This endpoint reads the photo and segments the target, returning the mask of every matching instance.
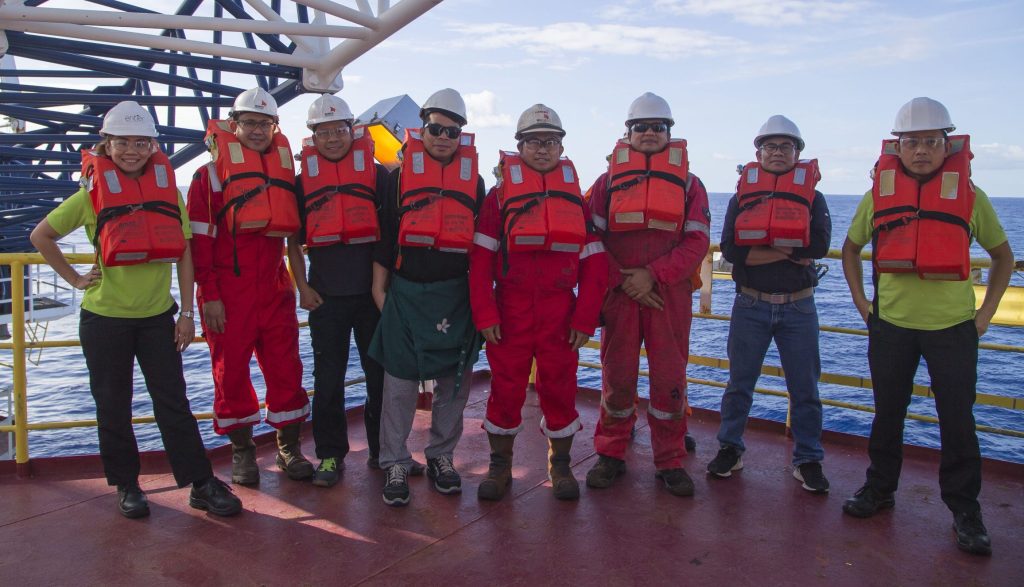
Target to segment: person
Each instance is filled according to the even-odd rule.
[[[381,315],[371,296],[373,243],[380,239],[378,212],[388,172],[381,164],[373,164],[374,141],[363,127],[353,128],[354,116],[344,99],[326,93],[309,106],[307,126],[312,132],[301,153],[302,170],[296,181],[297,199],[304,227],[288,240],[288,258],[299,293],[300,306],[308,311],[313,351],[315,393],[312,404],[313,433],[317,456],[321,461],[314,474],[313,485],[330,487],[339,482],[349,448],[345,407],[345,383],[351,338],[353,331],[365,379],[366,401],[363,413],[368,449],[367,463],[370,468],[379,469],[379,437],[384,368],[366,352]],[[308,249],[309,275],[307,280],[303,245]]]
[[[255,350],[266,385],[266,422],[277,430],[277,465],[293,480],[312,478],[315,469],[300,451],[300,426],[310,413],[309,399],[302,386],[302,365],[299,356],[295,290],[283,260],[284,239],[300,227],[295,199],[293,161],[287,139],[277,130],[277,106],[273,97],[263,88],[254,88],[237,95],[228,121],[210,120],[206,139],[214,161],[197,169],[188,193],[188,210],[194,236],[194,255],[202,326],[210,348],[215,391],[214,430],[229,437],[232,447],[232,482],[249,486],[260,482],[252,427],[261,421],[260,405],[250,377],[250,361]]]
[[[133,369],[136,359],[142,372],[174,478],[179,487],[191,486],[189,505],[223,517],[238,514],[243,505],[226,484],[215,477],[187,397],[181,354],[194,339],[193,306],[193,264],[188,240],[191,235],[180,194],[175,187],[174,170],[156,142],[157,130],[150,113],[133,100],[117,103],[104,115],[100,142],[91,150],[83,151],[82,187],[43,219],[30,234],[31,242],[58,274],[76,289],[84,290],[79,325],[81,345],[89,373],[90,389],[96,404],[100,453],[107,484],[117,487],[119,513],[131,519],[150,515],[147,497],[139,485],[140,457],[132,425]],[[96,248],[96,264],[83,275],[67,262],[56,242],[82,225]],[[176,264],[181,304],[180,311],[171,293],[171,261]]]
[[[946,106],[930,98],[917,97],[900,107],[891,133],[898,138],[885,141],[873,175],[873,186],[859,204],[842,249],[843,269],[855,305],[868,327],[868,359],[876,408],[868,444],[869,465],[864,485],[842,505],[846,514],[863,519],[894,505],[901,467],[904,423],[920,358],[926,361],[939,422],[941,450],[939,481],[942,500],[953,514],[954,539],[961,550],[980,555],[991,554],[991,540],[984,525],[978,496],[981,488],[981,460],[973,413],[976,391],[978,338],[986,332],[1009,282],[1014,258],[1004,230],[986,194],[970,180],[970,152],[968,135],[950,136],[955,129]],[[978,311],[970,277],[970,240],[976,239],[992,258],[986,295]],[[864,292],[860,252],[869,241],[872,245],[874,297],[870,302]]]
[[[816,160],[799,160],[805,144],[795,123],[780,114],[767,119],[754,140],[756,160],[742,168],[736,194],[730,199],[721,236],[721,249],[726,260],[733,264],[732,273],[736,288],[728,338],[729,380],[721,401],[721,422],[717,438],[721,448],[706,468],[710,476],[724,479],[743,467],[743,434],[766,352],[773,339],[777,345],[789,394],[793,439],[793,476],[811,493],[826,494],[830,486],[820,467],[824,454],[821,442],[822,408],[817,387],[820,371],[818,320],[813,291],[818,281],[813,261],[827,255],[831,238],[831,221],[825,197],[814,188],[820,178]]]
[[[710,215],[706,190],[700,180],[689,171],[685,140],[669,137],[674,120],[666,100],[648,91],[632,102],[627,113],[625,138],[617,142],[611,157],[609,171],[599,177],[591,188],[593,219],[609,255],[610,288],[602,307],[603,328],[601,337],[602,399],[594,443],[599,458],[587,474],[587,486],[606,489],[626,470],[625,455],[636,416],[640,345],[645,345],[650,372],[650,400],[647,409],[656,475],[672,495],[693,496],[694,484],[682,465],[686,427],[686,367],[688,359],[693,286],[692,279],[709,249]]]
[[[575,433],[582,428],[576,408],[578,350],[594,333],[607,283],[607,255],[591,224],[589,206],[584,202],[575,168],[569,159],[562,157],[565,132],[557,112],[542,104],[535,104],[521,114],[516,127],[517,152],[500,152],[500,180],[484,200],[470,256],[470,296],[474,321],[486,342],[486,355],[493,375],[483,428],[487,433],[491,451],[489,471],[477,489],[479,500],[502,500],[512,480],[511,462],[515,437],[523,429],[522,412],[533,361],[537,364],[536,389],[543,415],[539,427],[550,443],[549,476],[556,499],[578,500],[579,486],[570,469],[570,451]]]
[[[427,98],[420,112],[421,129],[407,129],[401,166],[391,172],[381,215],[382,238],[375,249],[372,290],[375,302],[382,314],[369,352],[385,369],[380,441],[380,465],[387,473],[382,495],[385,504],[402,507],[410,502],[408,479],[413,461],[406,444],[414,419],[421,381],[434,380],[430,441],[425,450],[428,476],[437,492],[448,495],[461,493],[461,477],[453,464],[453,454],[463,431],[463,411],[469,396],[472,365],[476,362],[481,344],[471,319],[468,285],[468,254],[471,247],[476,216],[484,196],[484,182],[477,172],[478,162],[472,135],[462,132],[467,122],[465,102],[458,92],[446,87]]]

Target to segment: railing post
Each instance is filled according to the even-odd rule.
[[[699,299],[699,312],[703,314],[710,314],[712,310],[713,254],[710,250],[702,262],[700,268],[700,276],[702,283]]]
[[[23,261],[11,261],[11,291],[13,362],[13,385],[15,426],[16,472],[19,477],[27,477],[31,475],[31,469],[29,459],[27,426],[28,420],[27,410],[25,342],[24,274],[25,265]]]

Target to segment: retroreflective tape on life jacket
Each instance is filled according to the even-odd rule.
[[[772,246],[805,247],[810,244],[810,211],[815,195],[816,185],[821,176],[816,159],[798,161],[792,170],[784,174],[775,174],[763,169],[758,161],[747,163],[741,171],[737,186],[738,212],[735,222],[734,241],[739,246]]]
[[[419,129],[406,129],[400,176],[400,189],[398,213],[400,219],[398,242],[400,246],[427,247],[446,252],[468,253],[473,241],[477,203],[476,195],[478,186],[477,155],[473,142],[473,134],[460,133],[458,147],[450,163],[444,166],[426,153]]]
[[[685,139],[670,139],[666,148],[660,152],[648,155],[633,149],[626,140],[617,141],[611,158],[609,196],[608,230],[615,231],[641,230],[650,228],[676,232],[682,226],[685,214],[685,196],[689,181],[687,148]]]
[[[583,200],[576,172],[572,162],[566,158],[561,158],[556,167],[547,173],[541,174],[526,165],[518,153],[502,151],[499,156],[499,166],[502,176],[499,204],[502,218],[502,245],[507,252],[519,252],[543,250],[576,253],[580,252],[586,239],[586,220],[583,213]]]
[[[939,169],[924,185],[905,173],[896,150],[896,139],[883,141],[882,154],[876,164],[872,190],[874,208],[872,252],[876,269],[880,272],[916,272],[920,278],[959,281],[968,279],[970,271],[970,220],[976,195],[970,179],[970,161],[973,157],[967,135],[949,136],[950,152]]]
[[[331,161],[320,155],[311,138],[304,139],[301,154],[302,167],[301,176],[302,180],[307,246],[325,246],[339,243],[356,244],[379,241],[380,233],[376,207],[376,167],[373,162],[374,142],[363,126],[352,128],[352,145],[346,156],[338,161]]]
[[[298,212],[293,191],[294,185],[294,170],[291,151],[287,140],[281,132],[274,132],[270,147],[263,153],[258,153],[243,146],[231,130],[228,120],[209,120],[205,141],[213,157],[215,175],[211,175],[211,189],[223,192],[223,205],[217,214],[217,219],[224,218],[231,234],[259,233],[273,237],[285,237],[295,232],[300,226]],[[216,189],[215,183],[219,184],[220,190]]]
[[[185,242],[173,168],[167,156],[159,150],[151,154],[140,177],[136,179],[125,176],[109,157],[102,156],[91,150],[82,150],[82,183],[88,191],[96,217],[96,227],[92,245],[100,252],[103,266],[121,266],[152,262],[176,262],[185,250]]]

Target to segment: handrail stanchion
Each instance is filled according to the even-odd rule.
[[[14,401],[16,474],[20,477],[28,477],[32,474],[29,459],[27,426],[28,420],[27,409],[25,343],[24,284],[24,273],[25,263],[21,261],[11,261],[11,292],[13,361],[13,387]]]
[[[700,268],[700,276],[702,283],[700,291],[699,302],[700,313],[705,314],[710,314],[712,305],[713,265],[713,253],[709,251],[702,262]]]

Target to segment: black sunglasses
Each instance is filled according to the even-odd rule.
[[[660,133],[665,132],[669,127],[663,123],[633,123],[630,127],[630,131],[638,133],[643,133],[649,130],[653,131],[655,133]]]
[[[429,123],[425,125],[425,129],[433,136],[438,137],[444,134],[450,139],[457,139],[462,132],[460,127],[456,126],[445,126],[438,123]]]

